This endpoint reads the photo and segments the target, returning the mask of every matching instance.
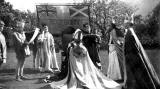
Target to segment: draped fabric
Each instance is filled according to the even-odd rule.
[[[122,37],[118,37],[114,28],[110,33],[109,49],[109,64],[107,74],[108,77],[114,80],[123,80],[124,76],[124,59],[123,44],[124,38]]]
[[[7,57],[7,47],[5,37],[0,31],[0,61],[2,59],[6,59]]]
[[[4,60],[2,60],[7,58],[7,47],[4,35],[0,32],[0,67],[1,65],[2,64]]]
[[[126,84],[126,89],[160,89],[160,82],[158,77],[148,57],[143,47],[142,46],[142,45],[136,35],[133,29],[134,28],[129,28],[126,34],[125,39],[125,58],[126,66],[127,76],[126,74],[127,78],[126,82],[125,86]]]
[[[120,69],[120,65],[118,59],[117,50],[116,52],[115,45],[113,44],[109,44],[109,63],[108,67],[107,76],[108,77],[114,80],[118,80],[122,79],[121,70]]]
[[[48,89],[52,89],[56,88],[63,89],[75,89],[79,88],[96,89],[121,89],[121,85],[108,78],[97,69],[94,65],[89,56],[87,49],[81,44],[79,46],[75,45],[75,43],[73,47],[70,47],[69,53],[68,72],[67,76],[62,80],[57,82],[53,82],[49,84],[50,88],[45,88]]]
[[[88,35],[84,35],[82,40],[84,45],[87,49],[90,57],[95,66],[100,69],[101,66],[97,65],[97,63],[101,63],[101,60],[98,52],[99,52],[98,44],[100,43],[100,37],[98,35],[94,34],[90,34]]]
[[[55,68],[59,69],[57,61],[55,49],[53,36],[48,32],[44,32],[46,33],[42,33],[38,36],[37,41],[38,39],[37,44],[38,50],[36,56],[35,62],[36,68],[40,68],[41,67],[46,70],[51,70],[51,68]]]

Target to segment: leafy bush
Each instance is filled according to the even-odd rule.
[[[160,44],[158,40],[150,38],[149,36],[142,36],[140,40],[142,44],[145,49],[153,49],[160,48]]]

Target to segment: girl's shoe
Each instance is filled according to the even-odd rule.
[[[22,75],[21,78],[22,79],[30,79],[27,77]]]
[[[23,81],[20,76],[16,76],[16,80],[20,82]]]

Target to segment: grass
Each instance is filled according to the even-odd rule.
[[[9,49],[7,55],[7,63],[2,65],[0,69],[0,71],[2,71],[6,73],[8,72],[9,73],[14,72],[15,69],[17,64],[16,54],[15,54],[14,50]],[[100,56],[101,58],[102,70],[103,68],[102,72],[106,74],[107,72],[108,63],[108,59],[107,55],[108,57],[108,52],[106,50],[102,50],[101,52],[100,50]],[[27,57],[25,61],[25,67],[24,65],[25,70],[29,72],[34,73],[33,64],[33,56],[32,55],[28,57]],[[61,53],[59,53],[61,52],[57,53],[57,57],[59,66],[61,65]]]
[[[2,65],[0,69],[0,71],[5,70],[4,72],[13,72],[16,67],[17,63],[17,61],[16,56],[14,50],[8,49],[7,59],[7,63]],[[146,50],[147,53],[150,59],[150,60],[154,67],[156,71],[160,78],[160,50],[156,49],[154,50]],[[102,67],[102,72],[105,74],[107,74],[108,62],[108,52],[105,50],[101,50],[99,54],[100,54]],[[31,54],[31,56],[26,58],[25,65],[25,69],[27,70],[31,70],[27,72],[35,73],[34,72],[33,67],[33,57]],[[61,53],[59,53],[61,52],[57,53],[58,63],[60,67],[61,64]]]
[[[40,83],[39,80],[40,79],[45,77],[49,74],[47,73],[40,73],[37,71],[33,69],[33,56],[31,56],[27,58],[26,57],[25,65],[24,74],[30,78],[31,78],[31,80],[23,81],[24,82],[19,82],[15,81],[15,70],[17,63],[16,55],[15,54],[13,50],[8,49],[7,59],[7,63],[2,65],[0,69],[0,82],[2,85],[8,87],[3,89],[44,89],[43,87],[47,84],[43,83]],[[151,60],[151,62],[153,65],[160,79],[160,50],[156,49],[157,50],[146,50],[146,51],[148,55]],[[99,54],[100,54],[102,67],[102,72],[105,74],[107,74],[108,62],[108,52],[105,50],[101,50]],[[57,53],[58,63],[59,61],[59,67],[61,63],[61,54],[59,53]]]

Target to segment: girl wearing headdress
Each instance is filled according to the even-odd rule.
[[[127,27],[126,26],[126,31],[124,47],[125,57],[126,73],[126,79],[124,83],[126,89],[160,89],[160,82],[158,77],[154,69],[154,68],[151,63],[150,60],[147,55],[142,45],[135,32],[134,31],[133,26],[132,28],[133,22],[132,24],[129,20],[127,23],[125,23]],[[133,15],[132,17],[132,23],[133,21]]]
[[[27,48],[28,42],[27,43],[26,38],[25,33],[23,29],[24,29],[24,26],[25,24],[23,20],[19,20],[18,22],[17,20],[17,29],[15,30],[18,30],[13,33],[14,46],[17,60],[17,65],[16,74],[16,78],[18,81],[22,81],[22,79],[26,79],[28,78],[23,75],[24,65],[26,55],[25,48],[26,46]]]
[[[48,26],[46,24],[42,24],[42,26],[41,33],[38,35],[37,40],[37,46],[38,48],[35,61],[36,62],[35,65],[36,63],[36,68],[40,69],[40,71],[54,72],[55,70],[58,71],[59,71],[59,68],[56,56],[54,41],[54,39],[52,35],[48,30]]]
[[[79,88],[86,89],[84,88],[91,89],[121,89],[121,88],[120,84],[117,83],[111,79],[108,78],[98,69],[96,67],[91,60],[91,59],[86,48],[85,47],[82,42],[83,34],[82,36],[82,31],[79,29],[77,29],[74,34],[73,36],[74,40],[69,44],[68,51],[69,53],[68,70],[69,68],[67,76],[62,80],[61,81],[53,82],[48,85],[49,86],[52,88],[67,89],[75,89]]]
[[[121,81],[123,80],[124,76],[124,64],[123,66],[124,62],[123,64],[124,58],[124,54],[123,49],[124,49],[123,45],[124,47],[123,41],[124,43],[124,35],[121,30],[122,29],[117,28],[115,24],[115,22],[116,21],[112,20],[111,28],[112,30],[110,32],[109,48],[109,63],[108,67],[107,76],[108,77],[114,80]]]

